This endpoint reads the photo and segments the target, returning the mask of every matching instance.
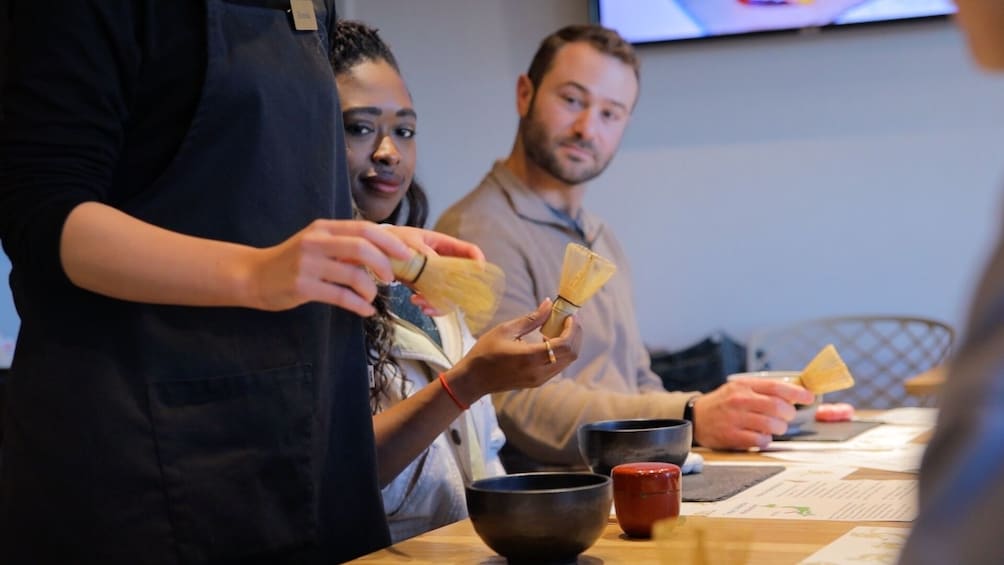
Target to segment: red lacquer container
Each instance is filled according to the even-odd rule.
[[[658,520],[679,516],[682,499],[681,480],[681,471],[678,465],[669,463],[638,462],[618,465],[612,469],[615,509],[619,526],[630,537],[651,538],[652,525]]]

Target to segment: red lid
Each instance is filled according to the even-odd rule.
[[[658,462],[637,462],[623,464],[616,466],[612,469],[612,475],[614,490],[640,494],[649,494],[680,491],[681,472],[680,467],[674,464]]]

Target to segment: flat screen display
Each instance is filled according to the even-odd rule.
[[[593,17],[598,23],[616,30],[631,43],[646,43],[765,32],[942,16],[955,13],[953,0],[593,0]]]

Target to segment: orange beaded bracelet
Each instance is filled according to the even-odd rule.
[[[445,377],[445,373],[439,373],[438,379],[443,388],[456,405],[459,408],[463,411],[469,409],[469,406],[461,402],[451,389],[447,383]]]

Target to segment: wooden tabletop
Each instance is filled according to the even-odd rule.
[[[944,365],[939,365],[927,371],[905,380],[904,385],[907,394],[914,396],[928,396],[937,394],[945,381],[945,374],[946,370]]]
[[[738,564],[787,565],[796,564],[857,526],[865,525],[908,528],[910,524],[890,522],[853,522],[778,520],[685,517],[668,538],[660,541],[630,539],[623,534],[615,521],[611,521],[598,541],[578,558],[578,565],[651,564],[657,565]],[[469,520],[464,520],[405,541],[357,560],[352,563],[393,564],[503,564],[507,561],[487,547],[477,536]]]
[[[909,528],[911,524],[900,522],[851,522],[843,521],[738,519],[689,516],[677,523],[671,535],[659,541],[630,539],[624,536],[613,518],[597,542],[579,557],[578,564],[597,565],[630,564],[634,565],[745,564],[780,565],[796,564],[857,526],[873,526]],[[506,560],[487,547],[476,534],[470,521],[464,520],[405,541],[354,561],[358,563],[389,564],[505,564]],[[707,461],[737,462],[754,461],[780,462],[756,453],[727,453],[700,450]],[[916,475],[860,468],[847,479],[915,479]]]

